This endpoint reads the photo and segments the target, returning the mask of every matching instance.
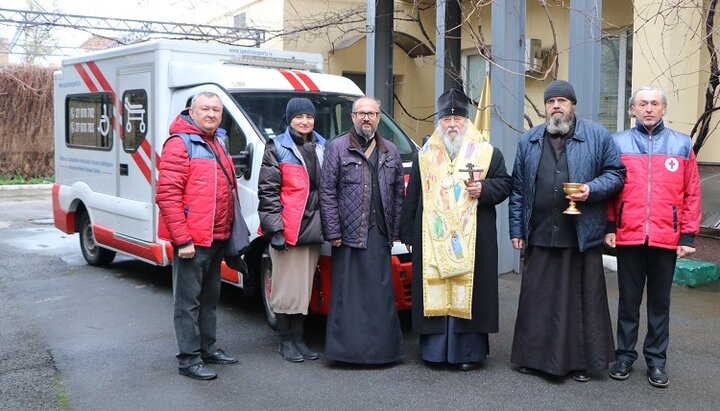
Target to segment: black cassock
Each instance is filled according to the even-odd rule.
[[[559,248],[528,246],[526,250],[511,358],[514,364],[539,370],[553,375],[562,376],[576,370],[595,372],[607,370],[609,363],[615,360],[611,320],[608,306],[605,277],[600,246],[581,252],[576,248]]]
[[[422,185],[418,163],[417,154],[414,159],[401,218],[401,242],[413,244],[412,262],[413,266],[412,291],[413,304],[412,311],[413,330],[420,335],[421,356],[426,361],[455,363],[478,362],[484,360],[489,351],[487,340],[487,333],[498,332],[498,280],[496,212],[495,206],[507,198],[511,190],[512,178],[507,172],[503,156],[499,150],[494,149],[486,178],[482,182],[482,192],[478,202],[476,217],[477,229],[476,240],[471,320],[443,316],[437,317],[425,317],[423,313],[422,266]]]
[[[385,222],[369,215],[382,215],[381,203],[377,186],[377,175],[373,165],[377,164],[377,150],[375,150],[369,160],[371,175],[374,181],[371,197],[372,210],[367,217],[368,224],[367,249],[354,248],[343,245],[332,249],[331,298],[326,330],[325,356],[330,360],[361,364],[386,364],[402,360],[405,354],[402,338],[402,332],[395,304],[395,292],[392,275],[390,240],[380,227]]]
[[[382,364],[396,362],[402,360],[405,354],[402,342],[402,333],[395,303],[395,293],[392,280],[390,248],[385,246],[387,238],[376,225],[369,229],[367,250],[342,246],[332,250],[332,291],[326,331],[325,356],[330,360],[362,364]]]

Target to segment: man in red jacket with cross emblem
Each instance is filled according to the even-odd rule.
[[[638,335],[639,311],[646,280],[647,284],[647,332],[642,350],[648,368],[647,375],[649,383],[656,387],[668,387],[669,380],[665,370],[669,335],[669,312],[672,281],[677,257],[688,256],[695,252],[693,241],[699,230],[700,214],[700,184],[696,160],[690,136],[665,127],[663,120],[667,105],[666,95],[661,89],[647,86],[636,90],[629,102],[631,116],[636,117],[636,126],[615,135],[614,140],[621,158],[627,169],[625,186],[608,208],[608,222],[605,242],[617,250],[619,296],[618,313],[616,362],[610,371],[610,377],[617,380],[627,379],[638,356],[635,347]]]

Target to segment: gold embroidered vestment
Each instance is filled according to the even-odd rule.
[[[422,148],[418,156],[423,195],[422,234],[423,272],[423,299],[425,316],[452,316],[471,320],[472,308],[473,271],[475,262],[476,222],[477,200],[470,197],[465,189],[465,182],[469,176],[468,172],[460,170],[472,165],[474,180],[484,180],[492,156],[493,148],[472,124],[468,124],[463,142],[455,158],[451,160],[446,151],[439,127]]]

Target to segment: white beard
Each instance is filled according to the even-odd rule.
[[[549,133],[555,135],[563,135],[567,134],[570,130],[574,121],[574,113],[567,113],[569,114],[564,114],[559,117],[553,116],[551,115],[546,121],[546,128]]]
[[[447,134],[443,133],[442,138],[443,144],[444,142],[445,149],[450,159],[452,160],[456,157],[460,150],[464,139],[464,134],[459,134],[453,139]]]

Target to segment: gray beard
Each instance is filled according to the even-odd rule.
[[[376,130],[374,129],[371,131],[367,131],[361,128],[359,128],[355,127],[355,130],[358,135],[363,137],[367,140],[368,140],[374,136]]]
[[[564,114],[559,117],[550,116],[546,121],[546,129],[550,134],[559,135],[563,135],[568,134],[572,126],[574,119],[574,114]]]
[[[450,159],[452,160],[456,157],[460,150],[464,137],[462,134],[458,134],[453,141],[447,134],[442,134],[442,140],[444,144],[445,149]]]

